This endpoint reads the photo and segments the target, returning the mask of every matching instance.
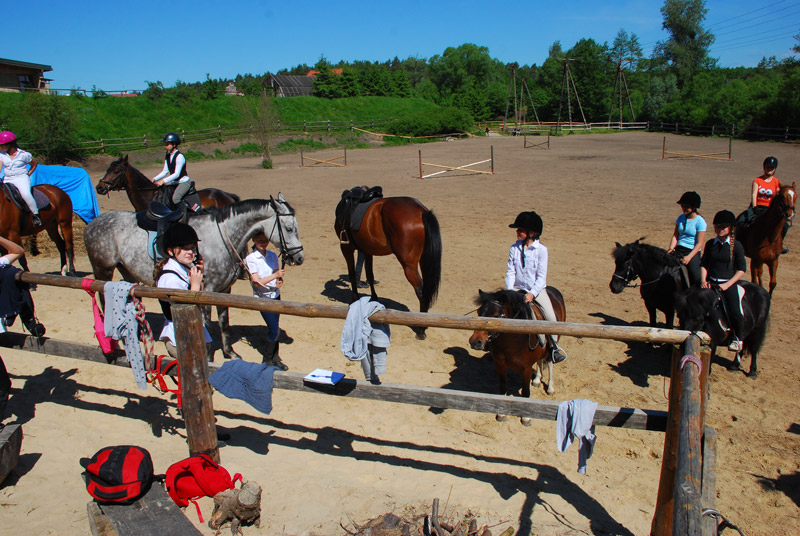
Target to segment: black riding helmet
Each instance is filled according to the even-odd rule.
[[[687,206],[695,210],[699,209],[701,205],[701,197],[694,191],[686,191],[677,202],[678,205]]]
[[[162,143],[171,143],[175,145],[179,145],[181,143],[181,139],[179,135],[173,132],[170,132],[165,135],[162,140]]]
[[[168,228],[164,236],[164,247],[167,248],[177,247],[189,244],[194,244],[200,241],[195,230],[188,224],[177,222]]]
[[[727,210],[721,210],[714,215],[713,224],[721,226],[732,227],[735,223],[735,215],[731,211]]]
[[[527,211],[519,213],[514,221],[515,222],[509,225],[509,228],[523,229],[541,234],[543,229],[543,223],[541,218],[535,211]]]
[[[766,170],[776,170],[778,166],[778,159],[773,156],[769,156],[764,160],[763,167]]]

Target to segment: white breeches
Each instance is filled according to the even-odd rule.
[[[30,177],[26,174],[13,177],[6,177],[3,181],[15,186],[33,214],[38,214],[38,208],[31,192]]]
[[[552,304],[546,289],[544,289],[533,299],[541,308],[545,317],[545,320],[549,321],[556,322],[557,320]],[[558,341],[558,336],[554,335],[548,335],[548,337],[554,343]],[[538,335],[540,342],[544,347],[545,343],[545,335]]]

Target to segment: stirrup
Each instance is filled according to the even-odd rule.
[[[566,360],[568,356],[559,346],[556,346],[551,349],[551,359],[554,364],[560,363]]]
[[[349,245],[350,243],[349,236],[347,232],[348,231],[342,230],[340,233],[339,238],[341,246],[342,245]]]
[[[740,339],[736,338],[734,338],[730,343],[728,347],[729,350],[733,352],[737,352],[737,353],[742,351],[742,343]]]

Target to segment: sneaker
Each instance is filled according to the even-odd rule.
[[[39,215],[38,214],[32,216],[32,222],[34,226],[40,226],[42,225],[42,221]]]
[[[738,338],[734,338],[731,342],[728,347],[729,350],[733,352],[737,352],[737,353],[742,351],[742,343]]]
[[[558,363],[562,362],[567,359],[567,355],[561,348],[557,346],[557,347],[553,348],[551,356],[553,363]]]

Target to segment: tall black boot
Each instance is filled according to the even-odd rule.
[[[284,371],[288,370],[288,366],[283,363],[278,353],[279,347],[279,343],[276,341],[270,341],[268,340],[265,346],[264,355],[262,362]]]

